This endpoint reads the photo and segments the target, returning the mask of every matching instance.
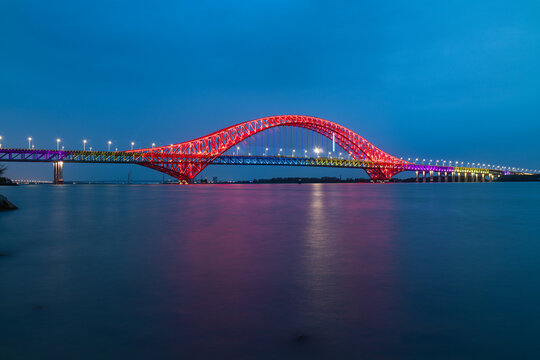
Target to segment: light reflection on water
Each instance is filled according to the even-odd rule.
[[[400,359],[533,357],[540,354],[535,335],[540,328],[540,291],[535,284],[540,280],[538,226],[540,193],[537,184],[287,184],[282,185],[120,186],[23,186],[1,189],[21,210],[0,214],[0,265],[0,355],[7,359],[40,358],[161,358],[341,358]]]

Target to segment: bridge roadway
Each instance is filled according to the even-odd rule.
[[[116,151],[43,150],[39,149],[0,149],[0,161],[11,162],[52,162],[54,166],[54,183],[61,183],[63,179],[63,163],[93,163],[136,164],[142,165],[147,164],[150,160],[147,153]],[[341,158],[314,157],[234,155],[221,155],[209,163],[213,165],[259,165],[329,167],[366,169],[383,166],[396,167],[396,163],[383,164],[360,160],[349,160]],[[400,164],[401,171],[415,171],[417,181],[430,182],[434,181],[434,173],[438,173],[438,179],[440,182],[442,173],[446,182],[449,174],[451,177],[450,181],[486,181],[486,175],[490,181],[499,176],[512,173],[494,169],[465,167],[440,166],[417,164]],[[161,159],[152,156],[151,163],[174,163],[169,154],[166,159]],[[198,163],[208,161],[206,157],[191,156],[188,162]],[[178,162],[186,163],[186,156],[178,156]]]

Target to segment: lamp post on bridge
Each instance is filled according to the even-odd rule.
[[[112,144],[112,141],[109,140],[108,143],[108,150],[110,153],[110,148]]]
[[[83,139],[83,151],[85,151],[87,140],[85,139]]]
[[[61,140],[62,139],[57,138],[56,140],[57,148],[57,152],[59,149],[59,144]]]
[[[154,148],[155,144],[156,143],[152,143],[152,148]]]
[[[136,144],[133,142],[131,142],[131,150],[133,150],[133,146]]]
[[[1,144],[2,138],[2,136],[0,136],[0,150],[2,147],[2,142]]]

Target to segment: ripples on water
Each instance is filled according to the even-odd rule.
[[[206,185],[135,185],[23,186],[0,189],[20,210],[0,214],[0,358],[4,359],[171,359],[228,358],[241,359],[317,358],[418,359],[539,358],[540,303],[540,226],[539,187],[537,183],[493,184],[363,184]]]

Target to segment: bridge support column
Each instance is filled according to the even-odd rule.
[[[419,180],[419,171],[416,171],[416,181],[418,184]]]
[[[422,174],[422,182],[424,182],[425,184],[426,180],[426,171],[423,171]]]
[[[436,173],[438,174],[437,179],[438,182],[442,182],[441,179],[441,172],[440,171]]]
[[[430,182],[431,182],[435,181],[433,179],[433,171],[430,171],[429,174],[430,178]]]
[[[456,173],[453,171],[451,174],[451,182],[456,182],[456,176],[455,178]]]
[[[53,183],[56,184],[62,184],[64,183],[63,178],[63,162],[59,161],[57,161],[53,163],[53,174],[54,172]]]
[[[444,174],[445,178],[445,182],[448,182],[448,172],[445,172]]]

